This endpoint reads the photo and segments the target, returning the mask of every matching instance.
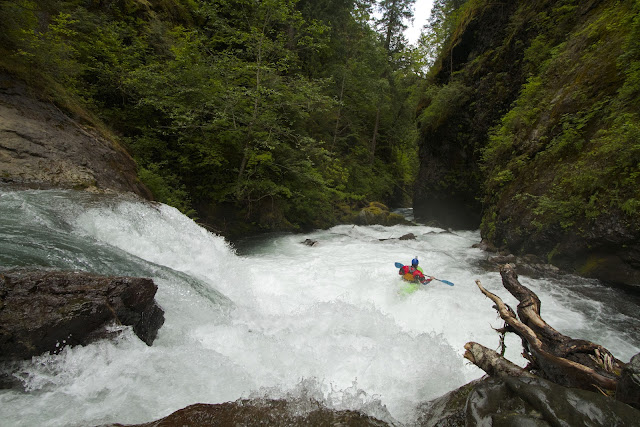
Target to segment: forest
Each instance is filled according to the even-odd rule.
[[[374,200],[397,206],[409,206],[418,165],[415,119],[417,101],[432,51],[409,45],[403,34],[411,16],[414,0],[228,0],[210,1],[188,0],[16,0],[0,2],[0,68],[25,81],[42,97],[51,101],[87,126],[97,129],[130,153],[137,162],[140,180],[151,190],[156,200],[176,207],[193,218],[231,235],[259,230],[293,230],[324,227],[352,219],[352,212]]]

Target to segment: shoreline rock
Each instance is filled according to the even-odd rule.
[[[152,194],[137,177],[137,166],[129,154],[115,142],[107,138],[94,129],[74,120],[51,103],[37,99],[26,85],[8,74],[0,71],[0,183],[20,188],[46,189],[51,188],[77,189],[97,192],[134,193],[148,200],[153,200]]]

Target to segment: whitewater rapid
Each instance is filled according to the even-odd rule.
[[[484,375],[462,357],[465,343],[472,340],[497,350],[499,340],[494,328],[503,326],[490,301],[477,290],[475,279],[514,307],[518,303],[502,288],[499,274],[481,267],[488,254],[471,247],[481,239],[478,232],[445,230],[424,226],[361,226],[345,225],[311,233],[270,235],[241,241],[236,248],[170,207],[130,198],[52,191],[0,191],[0,269],[39,266],[50,268],[150,277],[158,286],[157,300],[165,312],[165,322],[152,347],[148,347],[128,329],[118,340],[65,349],[61,354],[41,356],[24,363],[18,375],[27,391],[0,390],[1,426],[73,426],[115,423],[133,424],[155,420],[193,403],[220,403],[249,397],[314,399],[334,409],[354,409],[393,423],[412,423],[417,406]],[[624,362],[640,351],[637,306],[596,282],[570,277],[559,280],[521,276],[520,281],[539,295],[545,320],[564,334],[601,343]],[[426,273],[456,283],[453,287],[437,282],[406,295],[393,262],[409,263],[416,254]],[[507,358],[524,366],[519,338],[507,338]],[[415,240],[397,240],[407,232],[417,235]],[[313,247],[301,243],[307,238],[318,242]]]

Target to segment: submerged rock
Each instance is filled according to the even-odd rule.
[[[415,240],[416,238],[416,236],[412,233],[407,233],[399,238],[399,240]]]
[[[305,241],[301,243],[303,243],[305,245],[313,247],[314,246],[318,245],[319,243],[318,241],[310,239],[305,239]]]
[[[154,300],[157,287],[150,278],[110,277],[77,272],[13,271],[0,274],[0,362],[26,359],[47,352],[58,352],[66,345],[83,345],[107,336],[107,327],[113,323],[131,326],[138,337],[150,346],[156,338],[158,330],[164,322],[164,313]]]

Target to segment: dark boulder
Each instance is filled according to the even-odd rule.
[[[412,233],[407,233],[399,238],[399,240],[415,240],[416,238],[416,236]]]
[[[318,241],[310,239],[305,239],[304,243],[303,241],[302,243],[308,246],[312,246],[311,247],[318,245],[319,243]]]
[[[504,426],[554,426],[558,425],[577,426],[636,426],[640,411],[609,397],[589,391],[563,387],[540,378],[490,377],[470,383],[439,398],[421,405],[418,409],[418,425],[425,426],[499,425]]]
[[[603,395],[588,391],[564,387],[538,378],[505,378],[500,380],[492,379],[487,381],[470,393],[466,406],[466,421],[471,425],[556,425],[585,426],[589,425],[600,426],[637,426],[639,411],[629,406]]]
[[[416,236],[412,233],[408,233],[403,235],[398,238],[392,238],[378,239],[379,241],[396,240],[415,240],[416,238]]]
[[[616,391],[616,398],[621,401],[638,409],[640,409],[640,353],[637,353],[624,368],[621,373],[621,376]]]
[[[18,270],[0,274],[0,362],[22,360],[47,352],[57,352],[67,345],[83,345],[108,335],[107,327],[113,323],[131,326],[138,337],[148,345],[153,344],[158,330],[164,322],[164,313],[154,300],[157,287],[150,278],[108,277],[79,272],[22,271]]]
[[[276,426],[359,426],[365,427],[372,426],[388,426],[389,424],[358,412],[345,410],[341,411],[332,410],[322,406],[318,403],[309,402],[305,404],[300,404],[283,400],[257,400],[244,400],[219,404],[195,404],[177,411],[163,419],[148,423],[138,425],[139,427],[164,426],[248,426],[253,425]],[[113,426],[121,426],[120,423]]]

